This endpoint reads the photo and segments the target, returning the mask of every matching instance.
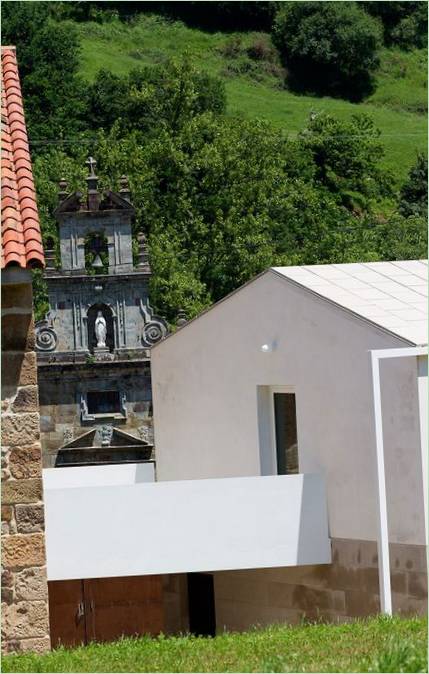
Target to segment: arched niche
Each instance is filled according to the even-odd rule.
[[[99,231],[90,231],[85,235],[84,244],[85,265],[86,273],[90,275],[101,274],[107,274],[109,270],[108,238],[103,230]]]
[[[101,303],[96,303],[89,308],[87,312],[88,345],[90,353],[94,353],[94,349],[97,344],[95,333],[95,322],[98,312],[101,311],[103,316],[106,321],[106,346],[111,353],[115,348],[114,326],[114,322],[112,309],[107,304]]]

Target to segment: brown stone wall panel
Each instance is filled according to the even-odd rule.
[[[417,615],[422,617],[427,616],[428,610],[428,603],[427,598],[419,599],[406,595],[396,593],[392,593],[392,604],[394,613],[404,616],[413,616]]]
[[[427,573],[423,572],[410,572],[407,574],[408,578],[408,593],[413,597],[420,599],[427,600],[428,592],[428,580]]]
[[[17,532],[25,534],[28,533],[43,532],[45,527],[44,516],[44,508],[43,503],[39,505],[19,505],[15,506]]]
[[[421,545],[392,544],[389,546],[390,554],[390,562],[392,571],[404,570],[405,571],[413,571],[426,572],[427,568],[427,563],[426,550],[425,546]]]
[[[366,593],[360,590],[346,590],[345,594],[346,614],[351,617],[364,617],[376,614],[380,612],[380,605],[379,596],[371,593]]]
[[[32,479],[10,480],[3,484],[1,497],[3,504],[22,504],[35,503],[41,501],[43,497],[42,478],[30,478]]]
[[[4,536],[2,543],[2,562],[5,566],[10,568],[19,567],[21,568],[33,566],[44,566],[46,562],[45,555],[44,535],[41,533],[34,533],[36,534],[22,535],[18,534],[9,536]]]
[[[39,417],[38,413],[24,413],[22,414],[6,414],[2,415],[2,427],[1,431],[2,439],[2,445],[7,446],[14,446],[31,445],[40,438]]]
[[[333,564],[328,575],[328,586],[332,589],[340,589],[344,590],[349,589],[351,590],[358,589],[366,594],[377,593],[379,589],[379,576],[377,568],[348,568]]]
[[[15,479],[21,479],[39,477],[42,471],[41,456],[41,447],[39,443],[35,443],[26,447],[16,447],[10,451],[9,462],[9,466],[11,474]]]

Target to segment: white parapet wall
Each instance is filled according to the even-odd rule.
[[[63,487],[66,475],[58,475],[58,487],[51,473],[45,484],[46,532],[48,580],[57,580],[273,567],[329,563],[331,558],[324,479],[315,474],[215,479],[154,483],[140,482],[102,486]],[[67,473],[69,469],[55,469],[59,473]]]

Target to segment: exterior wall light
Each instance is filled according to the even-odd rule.
[[[272,343],[263,344],[261,347],[261,352],[266,353],[271,353],[276,347],[276,342],[270,342]]]

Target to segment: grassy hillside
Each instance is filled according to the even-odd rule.
[[[129,25],[116,20],[103,24],[91,22],[79,24],[82,48],[82,75],[91,80],[100,68],[104,67],[117,74],[125,74],[132,68],[161,62],[169,57],[176,57],[187,53],[194,62],[211,73],[223,78],[227,89],[229,113],[264,118],[293,135],[300,131],[311,111],[326,111],[347,119],[354,113],[365,112],[370,114],[381,131],[386,151],[384,165],[392,170],[399,181],[403,180],[416,155],[417,150],[427,150],[427,52],[423,50],[410,52],[383,49],[376,90],[365,103],[355,104],[338,99],[296,95],[284,89],[282,69],[270,49],[269,36],[259,33],[207,33],[156,16],[142,15]],[[261,55],[261,43],[263,59],[249,56],[248,49],[257,46],[256,53]]]
[[[7,672],[423,672],[427,671],[427,620],[378,617],[345,625],[304,625],[296,627],[278,626],[236,634],[226,634],[213,638],[184,637],[128,639],[108,644],[95,644],[70,650],[60,649],[44,655],[27,654],[2,657],[2,671]]]

